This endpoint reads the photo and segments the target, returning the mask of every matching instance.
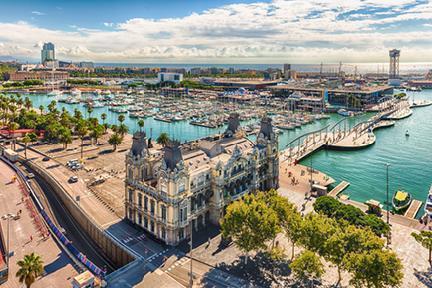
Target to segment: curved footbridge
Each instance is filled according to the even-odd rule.
[[[323,148],[329,149],[346,150],[351,150],[364,148],[375,143],[376,139],[374,132],[374,130],[385,127],[393,126],[396,122],[392,120],[386,120],[387,116],[392,114],[396,111],[390,111],[377,114],[366,121],[361,122],[350,128],[348,121],[349,118],[344,118],[332,126],[329,125],[321,129],[301,135],[286,145],[285,149],[282,153],[282,162],[287,161],[295,163],[308,156],[314,152]]]

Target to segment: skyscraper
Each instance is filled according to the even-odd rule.
[[[43,64],[47,61],[54,61],[55,59],[55,51],[54,44],[50,42],[46,43],[44,43],[43,48],[41,52],[41,63]]]

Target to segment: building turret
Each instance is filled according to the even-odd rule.
[[[224,134],[225,137],[232,137],[237,133],[240,128],[239,114],[237,113],[231,113],[228,120],[228,126]]]
[[[266,116],[262,118],[261,123],[260,131],[258,135],[258,138],[260,138],[264,140],[273,141],[276,139],[275,134],[273,130],[272,124],[272,120],[270,117]]]
[[[129,153],[130,153],[130,156],[135,157],[143,157],[147,155],[148,153],[148,149],[146,136],[145,132],[135,132],[133,136],[133,143]]]
[[[178,163],[182,161],[182,154],[179,141],[174,140],[169,142],[164,148],[164,160],[167,168],[173,170],[175,169]]]

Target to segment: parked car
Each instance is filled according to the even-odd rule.
[[[78,177],[76,176],[71,176],[68,181],[70,183],[74,183],[78,182]]]
[[[46,157],[43,158],[42,161],[46,162],[50,160],[50,158],[46,156]]]

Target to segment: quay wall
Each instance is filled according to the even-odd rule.
[[[116,266],[121,267],[135,260],[135,256],[126,248],[119,245],[117,241],[111,237],[107,232],[94,221],[89,216],[64,189],[60,183],[53,177],[43,169],[31,161],[24,161],[21,158],[20,160],[31,169],[47,183],[52,189],[58,198],[66,208],[70,214],[83,231],[88,234],[105,254]]]

